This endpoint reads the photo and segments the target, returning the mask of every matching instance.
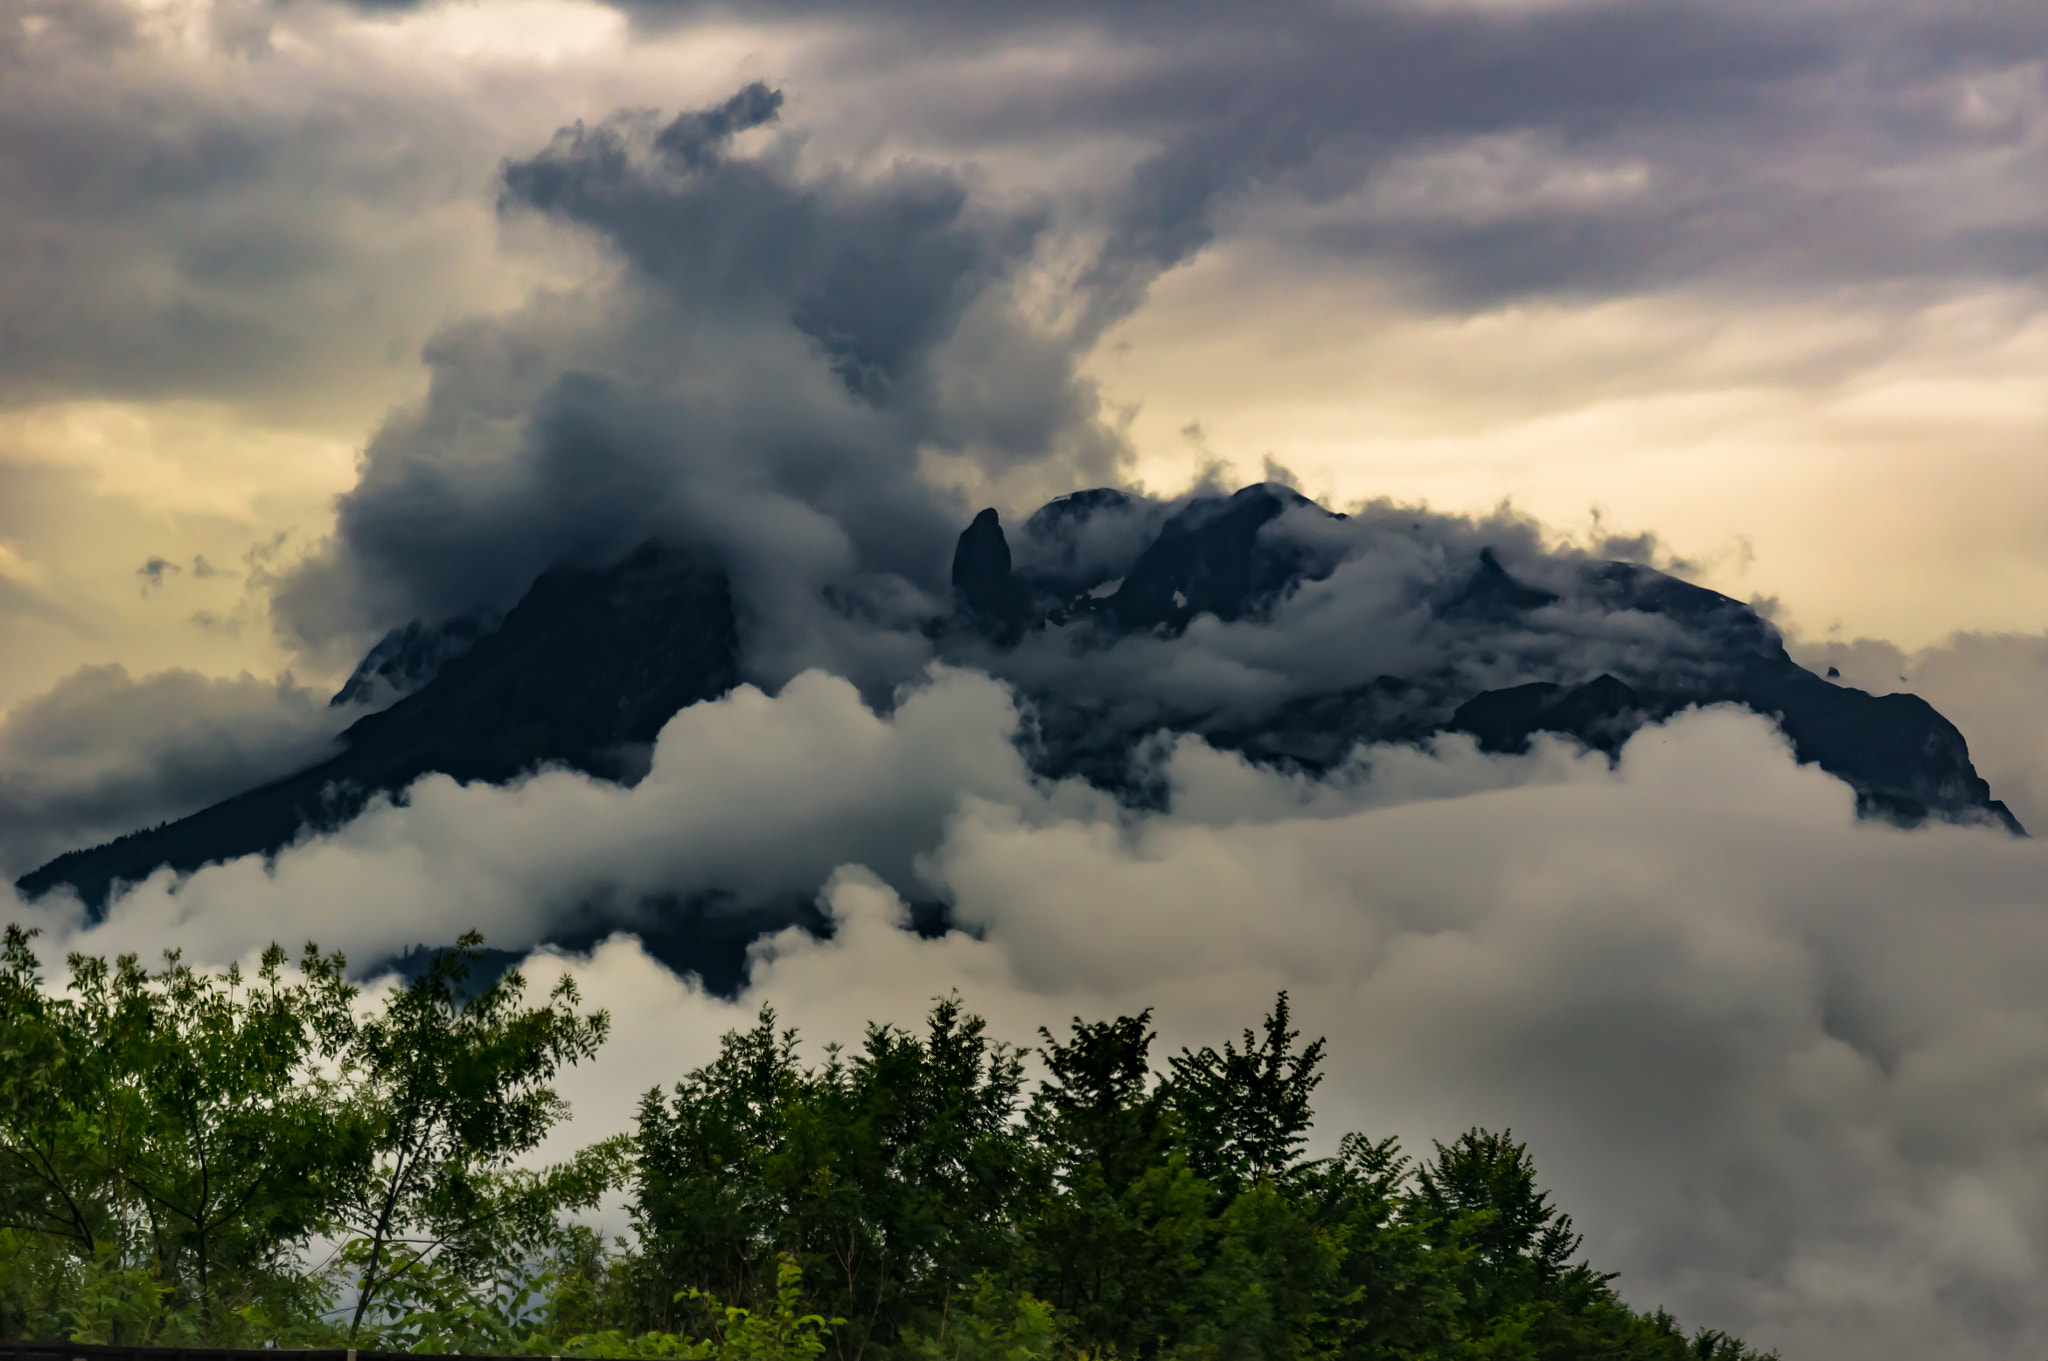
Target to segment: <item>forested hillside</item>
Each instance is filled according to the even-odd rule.
[[[571,1114],[551,1085],[562,1068],[593,1057],[610,1027],[566,982],[533,1006],[517,970],[472,987],[477,936],[372,1002],[347,982],[341,957],[309,945],[295,965],[274,945],[253,976],[72,956],[64,989],[45,978],[30,933],[8,926],[0,975],[0,1334],[76,1340],[632,1357],[1036,1358],[1755,1358],[1739,1341],[1632,1308],[1581,1254],[1571,1221],[1539,1187],[1528,1152],[1508,1134],[1470,1130],[1413,1159],[1389,1141],[1351,1133],[1328,1158],[1305,1155],[1325,1042],[1300,1043],[1282,993],[1259,1029],[1218,1050],[1155,1055],[1149,1014],[1082,1022],[1027,1049],[993,1039],[956,998],[936,1001],[921,1034],[879,1025],[810,1066],[770,1011],[726,1038],[715,1061],[642,1099],[636,1130],[541,1171],[517,1165]],[[605,1241],[576,1215],[621,1194],[633,1234]]]

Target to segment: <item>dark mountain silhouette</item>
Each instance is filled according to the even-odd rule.
[[[34,895],[68,883],[92,906],[104,904],[115,880],[139,881],[165,864],[180,871],[248,854],[275,852],[307,828],[332,827],[354,815],[374,793],[398,791],[424,774],[438,771],[464,781],[502,782],[550,761],[609,775],[630,768],[633,745],[649,743],[676,709],[724,693],[736,682],[738,649],[732,601],[726,579],[685,556],[650,546],[605,570],[559,570],[543,575],[496,629],[444,661],[424,686],[345,730],[340,754],[314,767],[162,826],[59,857],[17,881],[23,894]]]
[[[1444,676],[1379,677],[1365,684],[1295,697],[1250,721],[1204,713],[1150,714],[1135,724],[1053,693],[1031,694],[1040,712],[1039,767],[1050,774],[1081,774],[1107,785],[1126,780],[1137,745],[1159,727],[1200,733],[1210,744],[1313,771],[1327,769],[1363,742],[1414,741],[1440,731],[1470,732],[1485,751],[1519,752],[1538,731],[1564,734],[1612,755],[1638,727],[1691,706],[1733,702],[1777,720],[1802,762],[1814,762],[1855,788],[1863,814],[1910,824],[1932,817],[1994,821],[2017,833],[2024,830],[1974,770],[1963,735],[1926,701],[1908,694],[1877,696],[1820,678],[1792,661],[1774,627],[1746,604],[1637,564],[1590,561],[1574,564],[1574,586],[1584,605],[1676,624],[1687,648],[1641,656],[1634,674],[1537,681],[1460,696]],[[1007,648],[1035,630],[1091,625],[1107,636],[1178,633],[1202,613],[1227,621],[1260,617],[1291,590],[1329,570],[1296,538],[1264,532],[1284,513],[1300,510],[1312,520],[1342,520],[1283,486],[1257,485],[1228,496],[1199,497],[1166,521],[1121,579],[1111,582],[1059,563],[1051,570],[1017,570],[996,512],[984,510],[961,538],[953,576],[962,625]],[[1558,592],[1516,580],[1492,549],[1482,549],[1470,575],[1430,607],[1437,619],[1474,638],[1544,627],[1540,612],[1562,600]],[[1056,501],[1026,522],[1027,538],[1055,538],[1128,501],[1120,492],[1094,491]]]
[[[1344,521],[1284,487],[1262,485],[1167,506],[1104,488],[1062,497],[1029,517],[1016,555],[995,510],[982,511],[961,534],[952,566],[953,612],[930,627],[937,652],[1009,676],[1036,714],[1025,751],[1043,774],[1084,776],[1138,803],[1163,797],[1138,756],[1157,732],[1189,732],[1258,761],[1318,772],[1344,760],[1360,742],[1415,742],[1443,732],[1467,732],[1488,752],[1520,751],[1537,732],[1559,733],[1612,755],[1638,727],[1694,704],[1736,703],[1776,719],[1798,753],[1854,787],[1863,813],[1909,824],[1932,817],[2019,825],[1976,774],[1960,731],[1917,696],[1868,694],[1809,673],[1792,661],[1770,623],[1745,604],[1636,564],[1549,558],[1545,585],[1520,580],[1492,548],[1460,550],[1468,566],[1411,606],[1444,638],[1499,663],[1507,640],[1564,637],[1589,618],[1638,643],[1592,674],[1572,674],[1569,648],[1536,651],[1553,674],[1477,692],[1453,665],[1297,693],[1257,711],[1178,711],[1125,690],[1106,700],[1037,680],[1016,661],[1038,646],[1081,658],[1137,637],[1178,638],[1201,616],[1260,625],[1307,584],[1327,579],[1345,558],[1324,539]],[[732,593],[723,573],[685,552],[650,544],[613,566],[548,571],[502,620],[479,613],[437,628],[413,623],[377,644],[335,700],[402,695],[346,730],[332,759],[174,822],[57,858],[17,882],[28,896],[69,884],[97,911],[119,882],[279,849],[310,829],[330,828],[431,771],[468,781],[503,782],[549,762],[626,780],[644,769],[646,747],[678,708],[725,693],[741,675]],[[711,894],[706,899],[633,905],[633,923],[660,957],[727,991],[742,981],[748,941],[787,924],[830,929],[808,899],[737,904]],[[557,932],[558,944],[593,944],[615,924],[596,905]],[[943,930],[943,906],[926,904],[920,929]]]

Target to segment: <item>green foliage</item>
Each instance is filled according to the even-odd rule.
[[[773,1011],[764,1009],[752,1030],[727,1035],[720,1057],[664,1095],[651,1091],[640,1106],[635,1224],[641,1236],[641,1297],[658,1327],[702,1317],[702,1309],[666,1307],[674,1282],[753,1307],[773,1298],[785,1254],[801,1267],[823,1311],[848,1317],[848,1353],[897,1336],[906,1324],[941,1307],[956,1280],[1004,1264],[1014,1236],[1010,1208],[1033,1176],[1027,1143],[1015,1120],[1023,1071],[1016,1053],[986,1039],[983,1024],[949,998],[935,1005],[922,1036],[871,1025],[858,1052],[829,1051],[822,1067],[804,1069],[795,1059],[794,1035],[776,1032]]]
[[[334,1202],[335,1221],[356,1236],[342,1258],[357,1295],[348,1335],[354,1340],[379,1309],[404,1316],[413,1310],[412,1282],[439,1282],[444,1275],[489,1285],[507,1275],[550,1235],[559,1211],[595,1204],[621,1165],[621,1146],[601,1146],[570,1164],[536,1173],[510,1167],[569,1113],[549,1083],[561,1067],[594,1055],[609,1030],[607,1013],[578,1014],[575,984],[564,977],[543,1007],[523,1008],[524,978],[516,969],[473,991],[467,985],[483,939],[472,931],[407,985],[394,988],[381,1013],[362,1024],[347,1059],[370,1124],[371,1165]],[[392,1292],[406,1303],[383,1304]]]
[[[1027,1294],[1014,1294],[1003,1289],[993,1276],[983,1272],[971,1293],[959,1293],[958,1308],[950,1297],[933,1336],[927,1338],[911,1332],[900,1352],[912,1361],[1037,1361],[1061,1354],[1060,1327],[1053,1308]]]
[[[1323,1076],[1316,1071],[1325,1042],[1318,1039],[1297,1054],[1292,1047],[1299,1033],[1289,1029],[1288,995],[1282,990],[1263,1026],[1263,1041],[1246,1029],[1242,1053],[1227,1041],[1221,1054],[1208,1047],[1171,1058],[1173,1104],[1180,1118],[1181,1139],[1197,1172],[1234,1189],[1260,1178],[1282,1175],[1295,1164],[1312,1123],[1311,1095]]]
[[[1324,1042],[1299,1043],[1283,992],[1258,1031],[1154,1065],[1150,1012],[1040,1033],[1044,1078],[1026,1088],[1024,1053],[993,1039],[956,998],[939,999],[917,1032],[880,1025],[811,1066],[768,1008],[703,1067],[642,1098],[636,1130],[542,1170],[519,1165],[568,1115],[553,1079],[598,1050],[609,1024],[565,983],[530,1007],[518,972],[470,987],[481,939],[472,934],[374,1005],[361,1004],[337,954],[265,952],[253,977],[73,956],[63,992],[46,987],[28,933],[10,926],[0,944],[0,1335],[179,1345],[351,1345],[399,1350],[709,1361],[1033,1361],[1050,1357],[1230,1361],[1762,1361],[1736,1339],[1631,1310],[1580,1254],[1581,1241],[1511,1134],[1469,1130],[1416,1164],[1391,1141],[1347,1135],[1328,1158],[1306,1156]],[[634,1238],[609,1240],[565,1216],[625,1187]]]
[[[778,1264],[776,1291],[771,1307],[764,1313],[724,1304],[696,1289],[679,1292],[677,1298],[700,1302],[713,1320],[712,1336],[703,1340],[654,1330],[632,1336],[616,1330],[570,1336],[557,1343],[544,1333],[529,1336],[522,1347],[507,1346],[501,1354],[540,1353],[567,1356],[686,1361],[807,1361],[825,1354],[827,1333],[845,1323],[845,1319],[827,1319],[815,1313],[802,1313],[802,1271],[793,1260],[785,1256]]]
[[[591,1055],[605,1034],[605,1015],[578,1016],[573,987],[558,988],[546,1007],[523,1008],[517,973],[473,993],[462,988],[480,940],[473,936],[361,1021],[342,957],[309,945],[291,971],[279,946],[264,951],[255,974],[197,972],[170,951],[155,971],[135,959],[71,956],[65,992],[47,990],[29,932],[10,924],[0,942],[0,1320],[12,1332],[129,1342],[204,1340],[212,1344],[331,1341],[337,1265],[348,1268],[358,1289],[352,1331],[372,1312],[401,1262],[415,1301],[431,1298],[429,1265],[471,1290],[520,1273],[524,1255],[556,1236],[561,1211],[590,1203],[624,1176],[626,1142],[598,1144],[564,1166],[539,1172],[510,1166],[568,1112],[548,1083],[560,1066]],[[310,1261],[314,1243],[341,1240],[338,1260]]]
[[[786,1250],[816,1269],[807,1299],[855,1320],[830,1338],[835,1355],[963,1358],[1068,1355],[1195,1358],[1736,1358],[1754,1355],[1716,1334],[1683,1337],[1666,1315],[1636,1315],[1577,1254],[1580,1239],[1538,1186],[1527,1150],[1508,1135],[1471,1131],[1417,1167],[1391,1142],[1348,1136],[1330,1158],[1304,1158],[1323,1042],[1299,1045],[1283,993],[1260,1030],[1221,1050],[1185,1051],[1155,1073],[1149,1013],[1075,1024],[1064,1039],[1041,1031],[1046,1075],[1018,1121],[1019,1069],[950,998],[935,1006],[924,1040],[877,1028],[854,1060],[832,1051],[816,1070],[798,1062],[796,1038],[764,1011],[753,1029],[728,1035],[716,1060],[642,1105],[634,1208],[641,1287],[618,1298],[620,1308],[649,1310],[654,1281],[759,1292],[764,1263]]]
[[[67,1330],[127,1341],[158,1334],[160,1321],[195,1313],[199,1330],[229,1335],[245,1309],[301,1310],[311,1299],[298,1260],[335,1197],[368,1166],[367,1122],[332,1073],[355,1030],[341,960],[309,945],[291,982],[280,947],[265,950],[253,981],[233,967],[221,975],[200,974],[168,951],[160,970],[146,971],[132,955],[108,961],[73,955],[66,996],[45,994],[29,933],[10,925],[0,946],[0,1224],[15,1232],[17,1254],[39,1255],[44,1316],[73,1320]]]

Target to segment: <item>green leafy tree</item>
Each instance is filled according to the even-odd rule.
[[[1632,1361],[1702,1354],[1713,1357],[1726,1340],[1710,1333],[1687,1342],[1664,1317],[1636,1315],[1611,1289],[1613,1277],[1574,1260],[1582,1243],[1570,1220],[1538,1186],[1532,1157],[1510,1133],[1473,1129],[1448,1145],[1437,1144],[1435,1157],[1419,1168],[1410,1195],[1409,1214],[1449,1264],[1460,1296],[1452,1335],[1465,1354],[1565,1361],[1587,1356]]]
[[[786,1237],[794,1156],[790,1143],[791,1126],[811,1080],[796,1060],[797,1033],[777,1030],[774,1009],[764,1006],[751,1030],[727,1032],[713,1061],[685,1076],[666,1099],[658,1089],[643,1096],[637,1118],[637,1180],[631,1211],[643,1248],[635,1273],[645,1283],[638,1300],[643,1322],[656,1327],[672,1327],[678,1316],[672,1305],[675,1282],[737,1302],[756,1298],[765,1256]]]
[[[1066,1041],[1040,1030],[1048,1079],[1039,1087],[1027,1122],[1051,1175],[1021,1229],[1025,1250],[1018,1274],[1025,1289],[1054,1305],[1081,1343],[1139,1355],[1179,1332],[1193,1303],[1193,1283],[1202,1273],[1214,1208],[1214,1189],[1193,1173],[1177,1150],[1169,1092],[1156,1081],[1148,1060],[1154,1037],[1149,1010],[1100,1023],[1074,1019]]]
[[[1041,1033],[1045,1075],[1026,1104],[1023,1059],[952,998],[937,1000],[920,1031],[870,1025],[858,1046],[806,1067],[768,1009],[669,1092],[647,1093],[634,1138],[604,1141],[551,1168],[522,1165],[569,1113],[552,1085],[561,1068],[592,1056],[608,1027],[566,984],[530,1007],[517,971],[472,987],[480,938],[472,934],[362,1015],[339,958],[309,946],[294,970],[274,945],[250,976],[73,956],[64,992],[46,987],[27,932],[11,927],[0,941],[0,1330],[90,1341],[299,1346],[359,1338],[398,1349],[698,1361],[810,1361],[818,1357],[1026,1361],[1051,1356],[1199,1361],[1763,1361],[1737,1339],[1632,1310],[1581,1255],[1582,1241],[1512,1134],[1470,1130],[1417,1166],[1391,1141],[1347,1135],[1329,1157],[1307,1156],[1323,1041],[1301,1044],[1283,992],[1257,1032],[1153,1066],[1150,1012]],[[629,1181],[635,1239],[606,1240],[563,1216]],[[343,1325],[323,1320],[346,1281],[356,1288]],[[312,1260],[315,1239],[343,1239],[338,1267]]]
[[[1014,1293],[1003,1288],[993,1275],[985,1272],[975,1280],[973,1290],[959,1289],[948,1300],[931,1337],[912,1332],[901,1352],[907,1361],[1038,1361],[1061,1354],[1060,1326],[1052,1307],[1026,1293]]]
[[[135,1317],[170,1320],[191,1315],[206,1336],[232,1336],[244,1310],[260,1305],[276,1314],[304,1315],[320,1307],[320,1283],[299,1267],[303,1251],[343,1189],[366,1164],[366,1135],[332,1075],[354,1032],[343,959],[308,946],[291,978],[280,946],[268,947],[252,980],[236,967],[219,974],[199,973],[168,951],[160,970],[146,971],[135,958],[70,957],[68,996],[46,994],[28,931],[9,926],[0,950],[0,1224],[58,1253],[44,1312],[71,1318],[75,1327],[132,1340],[151,1331]],[[109,1304],[151,1295],[158,1302],[148,1307]]]
[[[833,1344],[845,1355],[892,1344],[906,1328],[941,1309],[955,1281],[1005,1266],[1014,1246],[1015,1203],[1032,1179],[1028,1145],[1014,1118],[1022,1082],[1021,1061],[1012,1050],[988,1040],[982,1020],[964,1014],[956,998],[939,1000],[920,1035],[871,1025],[858,1051],[828,1050],[825,1064],[810,1070],[796,1063],[794,1034],[776,1031],[773,1011],[764,1009],[752,1030],[727,1034],[716,1060],[685,1078],[668,1096],[651,1091],[641,1105],[637,1153],[640,1180],[632,1211],[644,1246],[642,1299],[656,1302],[654,1282],[679,1283],[749,1306],[768,1301],[782,1255],[800,1264],[820,1309],[850,1320]]]
[[[1124,1354],[1285,1357],[1314,1354],[1332,1296],[1340,1292],[1347,1232],[1341,1217],[1279,1186],[1276,1180],[1297,1172],[1322,1045],[1317,1041],[1297,1053],[1283,993],[1259,1041],[1247,1030],[1244,1049],[1185,1051],[1169,1062],[1173,1077],[1160,1082],[1151,1071],[1149,1012],[1097,1024],[1076,1021],[1065,1043],[1041,1031],[1049,1077],[1034,1106],[1034,1129],[1056,1168],[1054,1185],[1026,1233],[1032,1247],[1027,1286],[1059,1307],[1079,1342]]]
[[[1262,1025],[1262,1038],[1245,1029],[1243,1051],[1226,1041],[1221,1053],[1208,1047],[1171,1058],[1171,1099],[1180,1121],[1182,1143],[1198,1173],[1234,1189],[1259,1178],[1278,1176],[1294,1166],[1313,1123],[1311,1096],[1323,1077],[1318,1071],[1325,1043],[1321,1038],[1296,1052],[1287,992],[1281,991]]]
[[[129,996],[146,999],[150,1024],[125,1064],[135,1075],[142,1108],[133,1122],[146,1136],[121,1149],[121,1184],[133,1196],[164,1278],[197,1303],[203,1326],[212,1331],[225,1321],[220,1314],[293,1289],[296,1257],[367,1163],[369,1130],[329,1073],[353,1037],[353,989],[344,982],[342,958],[309,947],[299,961],[299,982],[284,981],[284,951],[274,944],[264,952],[251,988],[237,967],[215,976],[192,970],[172,951],[148,983],[118,967],[111,980],[96,969],[74,967],[73,988],[85,1008],[118,1011]]]
[[[133,1114],[132,1102],[115,1099],[128,1080],[108,1029],[139,1029],[146,1021],[133,1006],[121,1018],[83,1016],[77,1004],[48,996],[32,943],[35,932],[9,923],[0,942],[0,1223],[24,1236],[12,1241],[18,1258],[32,1239],[51,1238],[88,1257],[104,1242],[117,1248],[120,1224],[119,1149],[136,1138],[123,1123]]]
[[[550,1083],[561,1068],[593,1056],[609,1031],[607,1012],[578,1013],[579,994],[565,977],[542,1006],[524,1007],[524,976],[512,969],[480,988],[468,986],[483,938],[471,931],[406,985],[394,987],[380,1012],[362,1023],[348,1062],[371,1120],[372,1165],[341,1201],[338,1219],[355,1235],[343,1255],[357,1295],[348,1333],[353,1340],[401,1277],[425,1277],[430,1266],[480,1284],[495,1280],[548,1242],[560,1211],[593,1203],[622,1172],[623,1145],[598,1145],[570,1163],[542,1172],[516,1170],[512,1161],[535,1148],[569,1111]]]

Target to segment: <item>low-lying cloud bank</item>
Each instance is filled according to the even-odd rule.
[[[572,972],[617,1015],[619,1036],[596,1065],[571,1077],[580,1141],[625,1125],[635,1093],[710,1055],[717,1035],[770,1000],[815,1043],[854,1036],[867,1018],[912,1021],[934,995],[956,989],[1003,1034],[1154,1004],[1169,1045],[1219,1040],[1288,987],[1305,1028],[1332,1038],[1333,1071],[1322,1100],[1324,1130],[1392,1132],[1420,1145],[1473,1124],[1514,1127],[1629,1295],[1805,1358],[2025,1355],[2048,1340],[2037,1280],[2048,1239],[2048,915],[2041,911],[2048,847],[1979,829],[1858,824],[1847,787],[1793,760],[1770,724],[1740,711],[1692,712],[1635,737],[1616,766],[1543,740],[1526,757],[1484,757],[1461,738],[1428,749],[1372,749],[1320,782],[1255,769],[1188,738],[1161,758],[1174,799],[1165,813],[1131,813],[1081,785],[1034,782],[1010,740],[1020,717],[1008,691],[978,673],[940,670],[881,718],[843,680],[809,672],[772,698],[750,688],[682,712],[663,731],[648,778],[629,790],[557,770],[502,789],[431,778],[340,830],[282,853],[135,887],[91,930],[55,902],[12,909],[49,929],[47,945],[107,952],[177,945],[204,962],[241,957],[260,939],[314,939],[368,961],[442,927],[481,926],[498,946],[528,948],[593,899],[618,904],[716,886],[749,897],[817,892],[838,926],[828,941],[789,931],[756,944],[751,982],[730,1002],[669,974],[624,936],[581,958],[543,953],[533,973]],[[901,929],[908,897],[945,897],[961,930],[931,941]]]

